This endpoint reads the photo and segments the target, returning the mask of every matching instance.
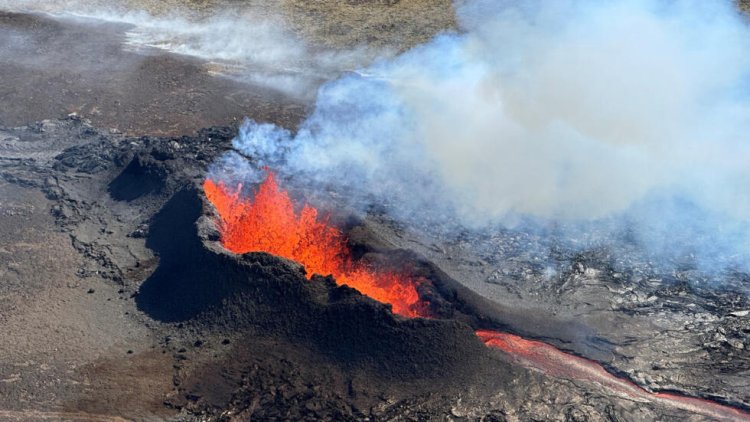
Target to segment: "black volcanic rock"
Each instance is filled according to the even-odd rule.
[[[394,229],[385,216],[371,216],[347,223],[356,257],[372,264],[397,267],[429,281],[418,290],[430,302],[432,319],[406,319],[392,314],[389,308],[325,277],[308,277],[296,263],[262,253],[234,255],[221,248],[212,210],[200,189],[207,167],[229,147],[233,129],[210,128],[193,138],[134,138],[98,132],[79,119],[65,119],[28,127],[0,129],[4,157],[0,157],[0,178],[21,188],[45,191],[56,230],[65,233],[80,261],[73,272],[88,283],[80,292],[92,304],[108,306],[135,302],[141,311],[117,314],[151,333],[159,344],[128,344],[127,366],[141,357],[141,349],[157,346],[152,354],[168,360],[147,370],[169,370],[170,393],[157,399],[180,412],[179,420],[275,419],[312,420],[418,420],[450,418],[468,420],[701,420],[694,415],[653,403],[634,402],[609,393],[596,384],[576,383],[511,364],[504,354],[485,348],[473,334],[475,328],[503,329],[547,342],[603,364],[611,371],[649,388],[678,391],[740,406],[748,400],[742,371],[747,372],[747,324],[750,308],[745,295],[727,290],[700,287],[693,272],[660,274],[626,251],[571,251],[562,246],[547,250],[533,234],[504,231],[473,237],[423,239],[402,228]],[[538,258],[545,249],[559,270],[554,277],[544,278],[544,261]],[[76,409],[95,392],[86,390],[67,408]],[[16,384],[33,392],[39,386],[23,379]],[[332,199],[330,205],[346,215],[346,208]],[[502,296],[479,295],[502,288]],[[85,295],[90,286],[97,294]]]
[[[198,189],[186,189],[175,194],[152,220],[147,244],[161,258],[158,268],[142,285],[136,300],[142,310],[156,319],[167,321],[188,321],[211,330],[245,331],[285,337],[291,341],[302,341],[345,364],[373,366],[381,373],[400,378],[427,377],[439,373],[444,376],[460,366],[464,371],[469,368],[467,357],[487,353],[469,325],[449,320],[406,319],[393,314],[388,306],[375,301],[346,286],[337,286],[332,279],[318,276],[308,280],[299,264],[263,253],[232,254],[224,250],[217,242],[201,238],[199,234],[210,232],[211,216],[202,215],[202,203]]]
[[[119,200],[131,201],[147,194],[154,193],[159,193],[164,189],[169,171],[166,165],[160,160],[154,159],[151,155],[137,154],[124,169],[109,185],[109,193],[114,199]]]

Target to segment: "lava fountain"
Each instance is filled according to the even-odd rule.
[[[220,216],[219,227],[223,246],[233,253],[265,252],[292,260],[302,264],[310,277],[314,274],[332,275],[338,284],[347,285],[380,302],[390,304],[394,313],[407,317],[429,317],[426,304],[419,297],[417,286],[428,281],[410,277],[397,272],[374,269],[352,259],[345,235],[338,229],[330,225],[327,218],[321,218],[317,210],[306,203],[298,213],[288,193],[279,188],[274,173],[269,172],[265,181],[260,184],[253,198],[241,197],[242,184],[230,188],[223,183],[208,179],[203,183],[206,196]],[[477,330],[476,335],[489,347],[502,351],[519,364],[558,377],[594,383],[623,398],[638,401],[659,403],[710,417],[716,420],[750,420],[750,414],[715,402],[668,393],[652,393],[627,380],[612,375],[596,362],[566,353],[546,343],[526,339],[512,334],[487,330]]]
[[[328,224],[327,218],[320,218],[317,210],[306,203],[298,213],[287,192],[279,188],[274,173],[270,172],[258,189],[253,199],[241,198],[241,184],[231,189],[223,183],[207,179],[203,185],[206,196],[219,213],[220,219],[219,229],[224,247],[234,253],[265,252],[292,260],[303,265],[309,277],[315,274],[333,276],[337,283],[351,287],[380,302],[390,304],[394,313],[407,317],[427,316],[424,305],[419,298],[417,287],[423,280],[409,277],[393,271],[376,270],[352,259],[345,235],[338,229]]]

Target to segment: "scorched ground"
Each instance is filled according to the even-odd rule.
[[[121,355],[83,368],[48,358],[48,369],[32,379],[25,377],[2,384],[6,415],[20,415],[32,405],[22,392],[30,388],[53,404],[38,411],[114,415],[134,419],[157,415],[189,419],[237,417],[311,419],[424,419],[431,416],[458,419],[647,420],[673,417],[699,420],[712,418],[656,400],[635,399],[603,387],[602,383],[517,362],[516,357],[486,348],[473,331],[481,327],[514,332],[601,363],[610,372],[648,389],[674,392],[743,408],[748,401],[741,375],[747,364],[743,322],[749,305],[737,294],[700,291],[670,279],[657,282],[653,274],[643,284],[625,287],[602,266],[601,250],[578,256],[563,280],[526,289],[496,276],[489,288],[511,289],[515,304],[485,300],[457,281],[456,273],[492,275],[503,269],[475,252],[466,239],[433,239],[432,243],[376,214],[348,224],[347,245],[360,261],[386,268],[398,268],[431,282],[419,295],[430,301],[432,318],[403,318],[386,306],[330,279],[305,273],[299,263],[262,253],[233,254],[222,246],[217,212],[202,192],[206,165],[229,147],[232,129],[208,129],[196,138],[136,138],[102,133],[75,118],[3,130],[3,189],[24,199],[38,197],[39,206],[28,212],[3,213],[4,230],[16,230],[15,239],[27,239],[47,224],[32,218],[37,209],[51,210],[57,232],[71,240],[79,267],[65,290],[73,307],[78,300],[106,311],[116,304],[122,319],[135,330],[110,343]],[[505,232],[473,242],[498,242],[531,252],[534,238],[524,233]],[[116,368],[144,368],[138,379],[149,387],[138,389],[120,383]],[[3,378],[13,380],[24,355],[14,347],[2,365]],[[537,296],[544,293],[555,306],[538,307]],[[518,267],[534,264],[519,254],[513,262]],[[681,324],[682,330],[660,331],[662,324]],[[21,329],[12,319],[4,319],[8,331]],[[629,327],[626,341],[622,329],[605,329],[619,324]],[[632,261],[632,272],[648,270]],[[19,266],[18,280],[28,272]],[[674,353],[662,354],[666,343]],[[70,382],[84,387],[70,390]],[[86,330],[100,330],[95,323]]]

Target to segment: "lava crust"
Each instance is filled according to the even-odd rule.
[[[51,376],[82,383],[96,373],[96,387],[76,391],[49,382],[43,388],[24,378],[17,382],[63,404],[49,412],[113,414],[136,420],[154,416],[183,420],[276,419],[315,420],[376,420],[441,418],[499,420],[648,420],[670,418],[702,418],[659,401],[636,402],[604,390],[598,383],[518,365],[513,357],[488,348],[473,334],[476,329],[504,329],[548,342],[571,352],[602,362],[612,372],[623,374],[642,385],[626,361],[601,359],[618,352],[620,345],[606,342],[610,332],[591,328],[569,317],[531,310],[522,295],[515,306],[481,297],[468,282],[451,275],[464,258],[456,252],[458,262],[449,264],[408,239],[411,235],[375,215],[352,221],[346,230],[355,259],[405,268],[431,283],[419,293],[430,302],[433,318],[404,318],[393,314],[388,307],[326,277],[308,276],[298,264],[263,253],[233,254],[221,247],[216,213],[200,189],[207,165],[229,148],[234,129],[207,129],[195,137],[165,138],[135,138],[99,131],[77,117],[2,130],[2,188],[27,202],[34,198],[50,221],[29,219],[30,227],[61,234],[48,238],[67,248],[58,273],[65,274],[59,292],[78,313],[96,309],[99,324],[105,324],[116,354],[110,351],[95,364],[70,366],[73,355],[48,363]],[[671,389],[700,397],[695,391],[710,391],[710,397],[733,405],[745,403],[740,390],[710,385]],[[118,379],[141,383],[136,395],[122,396],[123,386]],[[2,385],[3,396],[22,404],[21,390]],[[741,302],[716,310],[742,319]],[[9,231],[18,215],[4,214],[0,227]],[[5,363],[0,369],[4,378],[11,379],[16,367]],[[24,333],[10,321],[5,321],[6,333]],[[24,414],[24,408],[2,403],[14,415]],[[16,362],[25,355],[10,350],[7,362]],[[0,307],[21,306],[19,302],[0,301]],[[15,238],[32,240],[32,234],[22,231]],[[17,266],[20,282],[27,270]],[[122,188],[130,185],[145,187],[136,191]],[[30,282],[24,289],[42,289]],[[61,336],[60,347],[71,348]],[[134,368],[132,374],[116,368]]]

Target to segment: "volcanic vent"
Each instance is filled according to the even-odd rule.
[[[362,263],[353,261],[344,234],[320,217],[316,209],[306,204],[297,212],[287,192],[280,190],[273,173],[269,173],[267,179],[260,186],[253,199],[244,199],[240,197],[242,185],[233,190],[221,183],[207,179],[204,185],[205,194],[219,212],[222,244],[233,253],[264,252],[283,257],[302,264],[310,278],[315,274],[332,276],[338,284],[348,286],[380,302],[392,305],[394,313],[409,317],[428,316],[425,305],[420,299],[416,288],[425,281],[390,270],[375,270]]]
[[[612,415],[623,420],[651,420],[665,418],[743,419],[744,413],[713,403],[666,393],[670,390],[742,406],[743,398],[715,384],[698,385],[695,366],[681,365],[674,370],[687,379],[683,384],[648,383],[626,363],[611,359],[621,346],[610,344],[613,331],[595,330],[579,322],[538,309],[505,306],[476,294],[447,274],[458,264],[462,274],[471,275],[457,251],[450,251],[448,264],[440,261],[439,249],[427,260],[428,251],[407,232],[377,215],[347,220],[331,201],[332,213],[318,212],[311,230],[300,230],[303,198],[315,198],[315,192],[297,190],[294,178],[275,176],[259,184],[248,181],[241,189],[227,182],[220,192],[217,178],[205,183],[205,168],[227,149],[233,134],[231,130],[209,130],[195,138],[169,139],[122,139],[92,131],[86,148],[76,146],[58,156],[60,187],[49,191],[61,200],[60,220],[84,241],[92,231],[87,222],[119,222],[128,213],[108,214],[135,206],[148,213],[148,227],[136,213],[124,236],[110,236],[106,248],[89,247],[93,257],[110,257],[122,270],[124,298],[131,295],[151,326],[158,327],[173,391],[165,402],[199,420],[219,420],[228,413],[256,419],[361,420],[391,419],[408,415],[458,415],[470,419],[600,420]],[[232,253],[220,243],[233,221],[208,199],[226,198],[225,209],[248,210],[258,203],[261,191],[266,192],[274,208],[286,209],[286,230],[312,234],[307,237],[283,234],[294,245],[325,233],[337,254],[334,271],[367,270],[371,275],[395,274],[399,283],[416,280],[417,306],[406,308],[422,317],[394,314],[395,307],[373,299],[329,277],[314,275],[300,263],[264,252]],[[140,192],[133,198],[114,196],[108,207],[95,208],[91,221],[65,217],[126,177],[134,182],[157,180],[161,188]],[[124,239],[131,249],[145,238],[145,244],[159,259],[151,261],[147,252],[132,271],[123,256],[108,254],[115,240]],[[66,121],[55,132],[17,131],[20,136],[44,137],[35,146],[53,139],[75,139],[82,130],[80,122]],[[743,302],[720,302],[721,309],[735,325],[722,325],[726,338],[742,330]],[[95,174],[103,187],[85,196],[75,183],[100,161],[108,165]],[[702,296],[678,289],[673,299],[688,298],[694,310]],[[569,283],[594,281],[583,271],[572,275]],[[674,357],[655,357],[651,362],[668,366]],[[293,247],[288,255],[303,261]],[[646,374],[660,375],[655,364]],[[503,349],[504,354],[487,347],[483,343]],[[699,371],[700,380],[712,380]],[[657,313],[651,320],[662,323]],[[690,334],[683,330],[670,335]]]
[[[452,298],[463,305],[461,311],[438,314],[431,312],[431,299],[436,304],[445,302],[428,279],[409,274],[402,270],[379,268],[365,262],[353,260],[345,234],[334,226],[314,208],[306,203],[297,211],[288,193],[280,188],[274,173],[269,171],[267,176],[250,198],[244,196],[241,183],[232,189],[222,182],[206,179],[203,186],[206,197],[217,211],[219,235],[223,246],[232,252],[239,254],[266,252],[301,264],[310,283],[336,282],[339,286],[348,286],[377,301],[389,305],[394,313],[407,318],[458,317],[474,327],[503,326],[502,322],[477,313],[483,301],[464,291],[463,300],[456,294]],[[613,394],[628,399],[653,403],[704,415],[719,420],[750,419],[750,415],[741,410],[706,400],[668,393],[652,393],[625,379],[618,378],[593,361],[565,353],[545,343],[525,339],[513,334],[479,328],[476,334],[488,347],[500,350],[517,363],[555,376],[599,385]],[[329,279],[322,278],[320,274],[329,274]]]
[[[252,18],[237,1],[216,0],[222,12],[184,20],[134,14],[122,20],[110,9],[99,17],[115,25],[80,18],[0,12],[1,33],[10,34],[4,69],[7,113],[0,134],[0,324],[0,419],[54,418],[212,421],[281,420],[628,420],[747,420],[750,407],[750,295],[750,219],[747,76],[750,72],[750,27],[731,1],[450,1],[279,2],[284,14],[332,18],[323,33],[351,32],[368,47],[381,45],[376,34],[408,34],[385,51],[357,51],[346,41],[312,45],[295,37],[310,33],[294,23]],[[438,5],[448,20],[436,25],[421,19],[430,4]],[[195,127],[232,122],[250,116],[239,128],[212,128],[187,136]],[[150,43],[194,56],[175,58],[144,47]],[[6,0],[3,9],[29,5],[48,2]],[[74,111],[67,119],[14,126]],[[249,78],[221,80],[234,66]],[[63,0],[59,10],[84,2]]]
[[[143,284],[136,299],[141,309],[158,320],[173,323],[187,323],[201,331],[236,337],[240,350],[247,342],[246,337],[278,339],[308,348],[329,358],[351,371],[370,371],[385,379],[405,381],[450,378],[458,382],[472,376],[487,357],[484,347],[468,325],[449,319],[416,319],[410,317],[430,315],[433,311],[420,297],[433,295],[425,279],[430,269],[412,265],[410,273],[393,266],[390,270],[386,262],[407,262],[406,258],[397,255],[371,258],[372,265],[352,259],[342,232],[317,218],[312,208],[304,206],[302,214],[297,214],[287,194],[279,188],[272,173],[250,201],[221,184],[208,181],[204,185],[206,197],[212,202],[203,202],[201,192],[189,187],[176,193],[152,220],[147,245],[160,255],[159,267]],[[350,286],[318,273],[327,270],[368,293],[364,296]],[[258,224],[242,231],[231,228],[231,223]],[[219,239],[232,241],[221,246]],[[474,356],[467,365],[466,356]]]

